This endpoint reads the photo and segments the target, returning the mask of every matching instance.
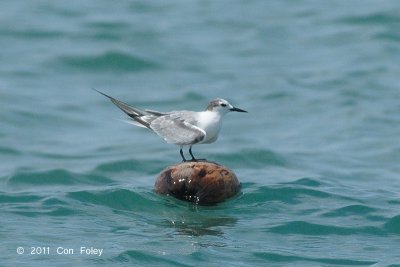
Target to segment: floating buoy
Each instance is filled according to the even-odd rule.
[[[206,205],[221,202],[237,194],[240,190],[240,183],[234,172],[226,167],[213,162],[203,161],[187,161],[168,167],[159,173],[155,183],[155,192],[164,195],[170,195],[176,198],[198,204]]]

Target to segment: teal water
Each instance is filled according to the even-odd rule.
[[[0,257],[2,266],[293,266],[399,266],[400,222],[400,75],[400,3],[396,1],[80,1],[44,1],[5,1],[0,10],[0,238],[1,242]],[[195,155],[219,162],[234,170],[242,183],[242,192],[232,199],[214,206],[198,206],[154,194],[153,187],[157,173],[167,166],[180,161],[178,150],[147,131],[118,121],[125,116],[106,99],[90,89],[96,88],[134,105],[164,111],[175,109],[202,110],[210,99],[222,96],[249,114],[228,114],[219,139],[215,144],[194,147]],[[102,249],[102,255],[80,255],[80,247]],[[25,250],[20,256],[16,251],[19,246]],[[65,250],[74,254],[56,254]]]

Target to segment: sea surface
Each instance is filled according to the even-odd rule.
[[[260,1],[177,1],[58,1],[42,0],[38,1],[2,1],[0,14],[0,266],[400,266],[400,1]],[[241,193],[221,204],[202,206],[155,194],[153,188],[156,175],[167,166],[180,162],[179,148],[168,144],[150,131],[124,123],[125,115],[106,98],[95,92],[93,87],[135,106],[163,111],[186,109],[203,111],[210,99],[221,97],[250,113],[227,114],[218,141],[209,145],[195,146],[193,150],[196,156],[218,162],[232,169],[242,183]]]

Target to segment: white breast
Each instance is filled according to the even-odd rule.
[[[199,113],[197,126],[201,128],[206,132],[206,136],[204,140],[200,143],[211,143],[217,140],[218,134],[220,130],[221,126],[221,115],[216,112],[206,111]]]

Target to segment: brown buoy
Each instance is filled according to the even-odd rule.
[[[240,184],[234,172],[226,167],[213,162],[203,161],[187,161],[168,167],[159,173],[155,183],[155,192],[164,195],[170,195],[176,198],[196,203],[197,204],[212,204],[221,202],[233,196],[240,191]]]

